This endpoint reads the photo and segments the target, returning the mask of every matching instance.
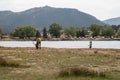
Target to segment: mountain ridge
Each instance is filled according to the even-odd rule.
[[[120,25],[120,17],[114,17],[116,18],[112,18],[102,21],[105,23],[111,25]]]
[[[56,8],[48,6],[44,6],[46,7],[37,7],[33,8],[23,11],[19,12],[5,11],[0,11],[0,28],[2,25],[3,30],[5,31],[9,31],[9,32],[13,31],[16,26],[24,26],[28,25],[35,26],[35,28],[40,29],[44,28],[42,27],[46,27],[48,28],[50,24],[55,23],[57,23],[63,26],[64,27],[72,26],[75,27],[88,27],[92,24],[94,24],[105,25],[105,24],[93,16],[89,14],[82,12],[76,9],[70,8]]]

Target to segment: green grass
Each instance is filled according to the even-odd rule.
[[[0,50],[0,80],[120,80],[120,50],[118,49],[60,49],[44,48],[36,50],[35,48],[7,48],[1,47]],[[14,66],[15,64],[19,65],[18,67]],[[6,65],[5,67],[3,64],[3,63]],[[61,74],[65,76],[60,76]],[[67,72],[67,76],[65,75]],[[11,63],[12,65],[12,66],[10,65]]]

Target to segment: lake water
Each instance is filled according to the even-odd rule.
[[[42,41],[41,45],[42,47],[57,48],[89,48],[89,41]],[[35,47],[35,42],[31,41],[0,41],[0,46],[9,47]],[[92,47],[95,48],[107,48],[120,49],[120,41],[92,41]]]

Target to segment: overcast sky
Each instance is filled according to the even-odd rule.
[[[46,5],[53,7],[62,8],[74,8],[78,9],[78,10],[92,15],[101,20],[103,20],[116,17],[120,17],[120,0],[0,0],[0,11],[6,10],[10,10],[16,12],[23,11],[27,9],[29,9],[35,7],[42,7]]]

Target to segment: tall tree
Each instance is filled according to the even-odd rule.
[[[47,32],[46,27],[44,27],[43,32],[43,38],[47,38],[48,36],[47,37]]]
[[[90,27],[90,29],[92,32],[92,36],[94,37],[99,35],[100,33],[101,26],[96,24],[92,24]]]
[[[36,32],[36,38],[42,37],[41,36],[41,35],[38,29]]]
[[[26,37],[31,38],[29,37],[34,37],[36,33],[36,29],[34,27],[30,26],[25,26]]]
[[[102,34],[102,36],[109,37],[111,38],[115,33],[113,28],[111,27],[104,27],[101,32]]]
[[[50,25],[49,31],[51,35],[57,38],[60,37],[60,32],[62,28],[61,25],[57,24],[58,23],[54,23]]]

